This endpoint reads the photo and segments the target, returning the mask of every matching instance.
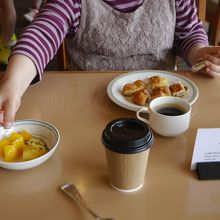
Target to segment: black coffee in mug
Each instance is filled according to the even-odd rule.
[[[154,110],[158,113],[162,115],[171,116],[177,116],[182,115],[186,113],[186,112],[187,111],[179,106],[175,105],[162,105],[164,106],[159,106]]]
[[[152,100],[149,104],[149,107],[142,107],[136,111],[136,115],[138,119],[144,122],[151,127],[154,131],[160,135],[168,137],[172,137],[177,136],[181,134],[187,130],[190,124],[191,112],[191,104],[185,99],[181,97],[168,96],[164,96],[162,97],[156,98]],[[148,118],[139,116],[142,113],[147,113]]]

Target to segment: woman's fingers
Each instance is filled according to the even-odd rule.
[[[15,116],[16,113],[20,105],[20,100],[18,99],[9,99],[11,100],[3,101],[0,105],[1,106],[0,113],[0,125],[5,127],[6,128],[11,128],[13,125],[14,120]]]
[[[220,73],[214,70],[212,69],[214,68],[211,69],[207,67],[206,70],[205,75],[207,75],[214,78],[215,77],[219,77],[220,75]]]
[[[15,101],[16,100],[12,101],[7,101],[4,106],[4,111],[3,118],[4,116],[3,123],[4,127],[7,128],[11,128],[13,125],[14,120],[15,116],[16,113],[19,107],[20,103],[20,101]]]
[[[220,75],[220,56],[218,52],[216,55],[206,55],[206,72],[211,75],[214,76],[216,75]]]
[[[220,66],[220,54],[218,53],[214,55],[207,54],[205,57],[205,59],[216,65]]]
[[[4,124],[4,111],[2,110],[0,110],[0,125],[3,126]]]

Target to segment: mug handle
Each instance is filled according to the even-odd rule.
[[[148,124],[149,124],[149,120],[146,119],[140,116],[140,113],[148,113],[149,115],[149,108],[147,107],[143,107],[139,109],[136,111],[136,117],[140,120]]]

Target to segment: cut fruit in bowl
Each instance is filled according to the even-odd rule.
[[[47,122],[38,120],[19,120],[14,122],[12,129],[8,129],[0,128],[0,167],[7,169],[16,170],[22,170],[32,168],[37,166],[41,164],[51,157],[54,152],[58,146],[60,138],[59,131],[51,124]]]

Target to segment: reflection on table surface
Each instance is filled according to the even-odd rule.
[[[199,87],[199,97],[193,105],[191,122],[189,130],[179,137],[171,138],[161,137],[155,134],[155,142],[150,152],[145,182],[142,190],[132,193],[125,193],[119,192],[112,188],[108,181],[104,147],[101,142],[101,134],[106,124],[111,120],[122,117],[135,117],[135,112],[124,109],[111,101],[107,96],[106,89],[111,80],[124,72],[46,72],[42,82],[30,87],[24,95],[20,108],[15,119],[40,119],[54,124],[60,131],[61,139],[58,149],[50,159],[40,166],[29,170],[15,171],[0,169],[0,195],[1,219],[8,220],[16,219],[21,220],[31,219],[36,220],[42,219],[53,220],[63,219],[68,220],[72,219],[83,220],[92,219],[85,211],[63,194],[59,188],[63,183],[74,182],[89,205],[93,209],[101,216],[112,217],[118,220],[146,220],[171,219],[186,220],[209,219],[216,220],[220,218],[220,192],[219,187],[220,181],[199,181],[196,173],[190,170],[193,149],[197,128],[220,127],[220,121],[217,117],[220,111],[220,107],[218,103],[220,99],[220,78],[210,79],[195,73],[184,71],[178,73],[192,80]]]

